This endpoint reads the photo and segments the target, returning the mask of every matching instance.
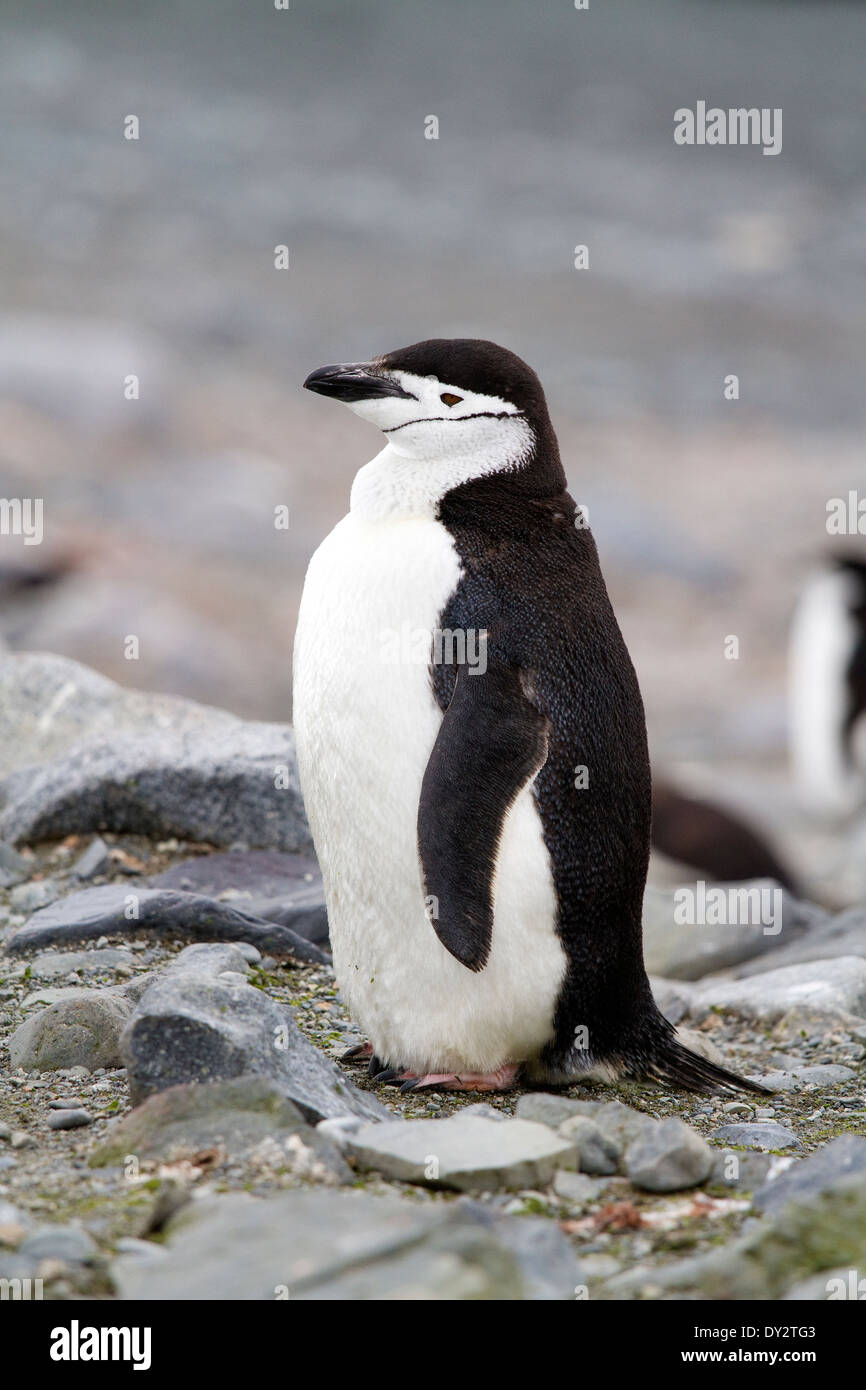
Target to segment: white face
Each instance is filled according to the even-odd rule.
[[[533,434],[524,414],[512,403],[500,397],[474,393],[455,385],[397,370],[386,374],[406,392],[407,396],[385,396],[346,402],[354,413],[379,427],[385,434],[392,451],[405,458],[433,462],[466,460],[467,478],[514,466],[531,451]],[[473,471],[473,459],[478,469]]]

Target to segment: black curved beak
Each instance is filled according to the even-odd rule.
[[[377,371],[368,363],[346,363],[320,367],[310,374],[303,384],[306,389],[347,402],[351,402],[382,397],[398,397],[417,399],[412,394],[403,390],[395,380]]]

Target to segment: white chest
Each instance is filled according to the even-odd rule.
[[[353,512],[336,527],[313,557],[304,588],[295,647],[294,718],[302,789],[325,885],[335,967],[344,999],[382,1057],[416,1069],[487,1069],[536,1054],[550,1035],[552,1012],[566,962],[554,929],[556,901],[537,811],[529,788],[520,795],[505,822],[495,885],[494,941],[488,966],[479,975],[466,970],[440,944],[425,913],[416,826],[421,783],[442,718],[430,682],[431,639],[444,605],[459,580],[460,562],[448,531],[431,517],[367,520]]]

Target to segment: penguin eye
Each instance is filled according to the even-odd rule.
[[[449,406],[453,406],[459,403],[463,400],[463,397],[449,392],[445,392],[440,395],[440,400],[445,404]]]

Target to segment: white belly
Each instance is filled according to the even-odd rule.
[[[311,560],[302,599],[294,655],[294,719],[302,790],[323,875],[337,980],[346,1004],[382,1059],[418,1071],[486,1070],[535,1057],[551,1036],[553,1011],[565,968],[565,956],[555,930],[556,900],[538,813],[529,787],[521,793],[506,819],[495,880],[493,946],[486,968],[476,975],[457,962],[439,942],[426,916],[415,835],[421,781],[442,719],[429,682],[429,644],[413,643],[412,633],[435,630],[443,605],[457,584],[461,565],[448,531],[432,518],[364,520],[351,512],[324,541]],[[395,653],[394,642],[401,633],[404,645]]]

